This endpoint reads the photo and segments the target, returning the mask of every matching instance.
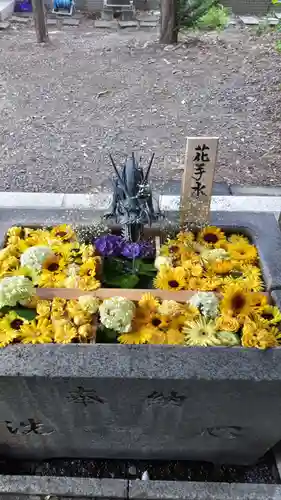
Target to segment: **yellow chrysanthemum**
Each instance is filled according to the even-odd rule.
[[[245,286],[247,286],[249,290],[251,290],[255,292],[261,291],[264,287],[262,279],[262,274],[260,269],[256,266],[255,266],[248,264],[243,264],[239,267],[242,273],[242,278],[245,284]]]
[[[22,343],[27,344],[29,343],[34,344],[40,344],[49,343],[53,342],[53,330],[52,325],[48,319],[44,318],[40,318],[38,321],[34,320],[27,324],[22,324],[20,331],[20,338]]]
[[[173,317],[179,314],[183,311],[183,306],[175,301],[173,300],[163,300],[162,304],[158,306],[158,313],[161,315]]]
[[[38,316],[49,318],[51,311],[51,302],[48,300],[38,300],[36,306],[36,311]]]
[[[153,311],[157,311],[158,308],[160,304],[159,300],[150,293],[144,293],[138,303],[140,307],[145,309],[149,311],[149,312]]]
[[[240,324],[238,320],[234,317],[227,315],[220,315],[216,320],[216,326],[217,330],[225,331],[230,332],[238,332],[240,328]]]
[[[95,253],[95,249],[93,245],[89,244],[88,245],[84,244],[81,244],[80,247],[81,254],[83,263],[87,262],[89,258],[94,257]],[[97,257],[96,258],[97,260]]]
[[[229,251],[230,257],[234,260],[241,261],[249,263],[253,263],[257,261],[258,257],[258,253],[256,248],[255,246],[248,243],[242,242],[238,243],[232,243],[228,244],[227,249],[228,253]]]
[[[94,341],[95,339],[96,333],[96,329],[91,323],[87,323],[83,325],[81,325],[78,329],[78,336],[81,341],[86,341],[84,340],[90,341]]]
[[[101,285],[100,281],[95,278],[91,276],[81,276],[79,282],[79,289],[86,291],[93,291],[98,289]]]
[[[208,321],[204,318],[200,317],[197,321],[187,322],[183,329],[184,337],[185,341],[185,345],[190,346],[200,346],[204,347],[211,346],[216,346],[221,345],[216,335],[216,327],[214,321]]]
[[[53,227],[50,233],[52,237],[57,238],[62,241],[68,241],[75,240],[75,233],[71,226],[67,224],[64,224]]]
[[[56,297],[56,298],[53,299],[51,309],[51,314],[52,318],[62,318],[65,314],[65,310],[67,303],[68,302],[64,299]]]
[[[12,236],[16,236],[21,238],[23,235],[23,231],[22,227],[18,226],[13,226],[9,228],[7,232],[7,236],[8,238]]]
[[[44,245],[42,246],[47,246],[50,244],[51,240],[50,235],[50,231],[44,229],[40,229],[34,230],[35,229],[24,228],[25,237],[21,244],[22,246],[21,250],[24,251],[24,246],[28,248],[28,247],[33,246],[39,246]]]
[[[177,240],[182,243],[187,244],[189,244],[195,241],[195,234],[190,231],[185,231],[187,232],[182,231],[177,234],[176,240]]]
[[[216,274],[223,275],[225,275],[229,273],[233,268],[233,262],[230,260],[215,260],[217,261],[210,262],[208,266],[209,269]]]
[[[56,343],[67,344],[72,342],[77,335],[77,330],[73,325],[70,320],[66,319],[60,319],[58,320],[54,320],[53,322],[54,336],[54,340]]]
[[[264,294],[260,292],[256,292],[251,294],[251,301],[252,309],[256,311],[265,306],[268,305],[268,297]]]
[[[150,337],[151,339],[152,334],[158,331],[156,328],[152,327],[143,326],[137,330],[129,333],[120,334],[117,341],[123,344],[144,344],[149,341]]]
[[[174,268],[169,268],[161,269],[154,280],[154,288],[158,288],[164,290],[176,291],[184,289],[186,285],[185,274],[185,270],[181,267],[176,267]]]
[[[281,322],[281,313],[278,307],[270,305],[266,305],[258,309],[258,313],[261,317],[263,319],[270,325],[275,325]]]
[[[267,328],[264,326],[264,322],[260,323],[260,324],[247,318],[244,325],[242,332],[242,337],[241,342],[244,347],[252,347],[260,349],[266,349],[272,347],[278,347],[280,340],[280,334],[279,330],[275,327]]]
[[[215,247],[219,247],[222,243],[226,241],[226,238],[224,233],[220,228],[213,226],[208,226],[201,230],[198,235],[197,240],[200,244],[213,248]]]
[[[168,329],[165,335],[165,344],[172,345],[184,345],[184,336],[183,332],[176,329],[171,328],[169,329]]]
[[[38,283],[39,287],[46,288],[62,288],[65,280],[66,278],[66,274],[62,272],[58,273],[47,270],[43,270],[41,275],[40,275],[38,279]]]
[[[200,278],[190,278],[188,281],[186,288],[187,289],[194,291],[214,291],[218,290],[222,282],[222,279],[217,275],[213,275],[215,276],[208,276]]]
[[[228,239],[229,242],[235,244],[239,243],[250,244],[250,242],[248,238],[243,235],[239,234],[233,234],[229,236]]]
[[[220,307],[223,314],[235,317],[238,319],[244,318],[250,314],[252,305],[251,294],[245,290],[243,290],[235,284],[233,284],[226,288],[223,298],[220,304]]]

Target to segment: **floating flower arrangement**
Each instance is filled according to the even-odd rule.
[[[218,228],[209,226],[195,234],[191,232],[181,232],[173,239],[169,239],[158,249],[152,241],[126,242],[119,235],[103,234],[86,243],[78,240],[76,232],[69,225],[61,225],[48,229],[38,229],[13,227],[8,231],[6,245],[0,252],[0,347],[19,342],[33,344],[56,343],[87,343],[104,342],[128,344],[157,344],[212,347],[233,346],[255,347],[261,349],[280,346],[281,340],[281,313],[277,307],[269,303],[267,295],[262,293],[263,283],[256,247],[243,235],[228,235]],[[72,289],[73,298],[69,300],[57,297],[51,300],[42,300],[39,289],[48,288]],[[135,290],[131,297],[129,291],[135,288],[148,290]]]

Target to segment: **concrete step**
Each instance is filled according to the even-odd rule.
[[[14,11],[15,1],[16,0],[0,0],[0,21],[4,21],[11,17]]]

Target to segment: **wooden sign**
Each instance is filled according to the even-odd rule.
[[[215,137],[188,137],[187,141],[183,176],[181,190],[180,218],[182,226],[189,224],[189,223],[198,226],[208,223],[213,183],[217,154],[219,138]]]

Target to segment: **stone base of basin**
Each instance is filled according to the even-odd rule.
[[[93,479],[58,477],[18,476],[0,476],[0,499],[15,500],[40,500],[57,499],[66,500],[70,498],[77,500],[87,499],[114,500],[128,500],[132,499],[147,500],[248,500],[281,500],[281,485],[226,483],[211,483],[160,481],[142,481],[138,480],[130,481],[118,479]]]

